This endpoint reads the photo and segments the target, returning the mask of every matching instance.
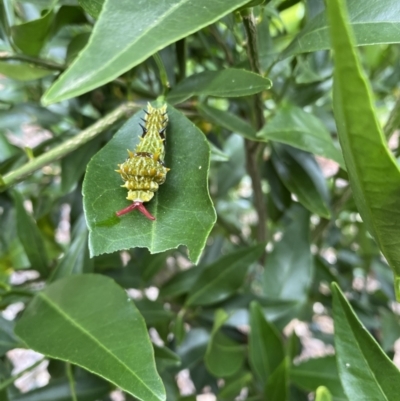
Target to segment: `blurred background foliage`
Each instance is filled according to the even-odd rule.
[[[66,363],[51,358],[30,360],[40,362],[38,374],[18,381],[12,365],[31,354],[18,353],[24,345],[14,332],[14,324],[29,301],[48,284],[74,274],[95,273],[112,278],[133,297],[155,344],[156,365],[170,400],[234,400],[310,400],[347,400],[340,380],[334,354],[331,281],[337,282],[360,320],[390,358],[395,357],[395,343],[400,335],[399,307],[395,300],[392,273],[361,219],[354,202],[339,147],[332,109],[332,86],[333,66],[331,52],[326,46],[307,54],[295,48],[295,38],[324,8],[322,0],[277,0],[269,2],[253,1],[257,30],[260,70],[274,83],[271,89],[262,93],[265,127],[258,126],[254,96],[224,99],[200,94],[175,106],[205,134],[212,149],[208,188],[218,216],[198,265],[192,265],[184,247],[152,255],[145,249],[136,248],[89,258],[88,233],[82,207],[82,182],[88,162],[112,137],[123,124],[121,120],[75,151],[37,171],[0,195],[0,304],[3,315],[0,321],[0,379],[1,399],[13,401],[74,400],[71,388],[75,388],[77,401],[135,399],[127,393],[117,392],[113,385],[74,365],[69,371]],[[59,75],[70,66],[89,39],[103,1],[76,0],[3,0],[0,6],[0,175],[9,173],[79,133],[126,101],[135,102],[138,111],[164,91],[156,61],[151,57],[110,82],[80,96],[44,107],[39,100]],[[188,76],[207,70],[222,70],[230,67],[251,69],[246,47],[247,38],[240,13],[235,12],[159,51],[171,88]],[[359,47],[362,64],[372,84],[377,114],[395,155],[399,155],[398,128],[400,49],[399,44],[382,43]],[[249,144],[257,144],[259,173],[267,222],[267,258],[261,256],[263,247],[249,166]],[[399,42],[399,36],[386,42]]]

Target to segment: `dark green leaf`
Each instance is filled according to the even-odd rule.
[[[319,119],[297,107],[290,106],[286,106],[279,109],[277,112],[257,134],[258,138],[287,144],[305,151],[334,160],[344,167],[344,163],[343,158],[340,152],[334,145],[331,136],[325,127]]]
[[[318,165],[313,156],[308,153],[290,147],[286,145],[281,145],[275,144],[273,148],[272,162],[278,175],[287,188],[297,197],[300,203],[312,212],[326,218],[330,218],[329,201],[329,195],[325,179]]]
[[[265,319],[264,313],[261,307],[258,303],[253,301],[250,306],[250,324],[249,347],[249,360],[254,372],[265,388],[267,381],[283,362],[285,357],[285,352],[281,336],[275,327]]]
[[[264,251],[265,245],[259,244],[230,254],[221,258],[204,269],[192,288],[189,296],[186,302],[187,305],[210,305],[224,300],[233,295],[242,285],[247,274],[248,269],[250,265],[258,260]]]
[[[309,226],[309,212],[300,206],[296,204],[290,211],[289,216],[291,220],[285,227],[282,239],[276,243],[272,252],[268,257],[263,279],[264,294],[269,298],[285,300],[294,300],[301,301],[306,298],[308,289],[311,284],[313,269],[313,264],[312,255],[310,249]]]
[[[173,367],[180,366],[181,362],[179,356],[169,349],[170,348],[155,346],[154,344],[154,351],[157,368],[158,372],[160,372],[164,370],[169,367]]]
[[[380,347],[376,341],[359,320],[341,291],[335,283],[331,286],[333,294],[333,311],[335,331],[335,346],[339,375],[345,392],[351,401],[359,401],[368,399],[381,400],[396,400],[400,391],[400,373],[398,369]]]
[[[6,352],[21,345],[14,333],[14,322],[7,320],[0,316],[0,357],[4,356]]]
[[[348,1],[350,22],[354,31],[357,45],[370,45],[382,43],[396,43],[400,42],[398,33],[400,26],[400,3],[396,0],[388,0],[383,2],[372,0],[365,0],[361,2],[355,1]],[[330,42],[326,16],[325,12],[321,12],[310,21],[283,53],[283,58],[300,53],[309,52],[330,48]]]
[[[277,368],[273,372],[268,378],[265,389],[265,392],[269,401],[287,401],[289,393],[288,382],[288,360],[286,357]]]
[[[27,55],[35,56],[39,54],[50,32],[54,14],[52,10],[48,10],[41,18],[18,25],[12,26],[11,31],[12,37],[15,45]]]
[[[248,0],[233,0],[228,3],[222,0],[204,0],[200,3],[195,0],[169,0],[162,2],[155,0],[148,1],[144,0],[139,1],[123,0],[116,2],[112,0],[106,0],[99,18],[92,33],[91,39],[87,46],[69,68],[46,93],[41,101],[46,104],[57,102],[85,93],[114,79],[140,63],[159,50],[176,41],[191,34],[212,23],[244,4]],[[118,23],[110,25],[110,21],[118,21]]]
[[[16,334],[27,343],[29,347],[48,356],[71,362],[103,377],[143,401],[156,401],[165,400],[165,392],[161,381],[156,372],[153,351],[143,319],[133,303],[121,288],[110,279],[97,275],[80,275],[67,277],[54,283],[39,293],[29,305],[16,326]]]
[[[240,374],[235,376],[225,379],[225,385],[218,394],[218,400],[223,401],[230,401],[240,394],[241,390],[245,387],[252,381],[252,377],[251,373]]]
[[[16,214],[17,230],[19,238],[23,246],[30,263],[32,269],[37,270],[45,278],[49,273],[49,262],[45,246],[44,240],[38,227],[31,215],[27,213],[23,204],[23,199],[20,193],[14,190],[13,194],[16,210]]]
[[[208,371],[216,377],[226,377],[234,375],[241,367],[244,361],[244,351],[243,346],[237,343],[226,335],[220,331],[222,327],[229,317],[229,316],[222,308],[215,311],[215,318],[210,340],[207,349],[205,357],[205,363]]]
[[[192,75],[182,81],[172,89],[167,98],[170,103],[175,104],[180,103],[195,95],[205,95],[219,97],[238,97],[250,95],[261,92],[270,88],[272,84],[270,80],[252,72],[233,68],[229,68],[219,71],[205,71],[201,73]]]
[[[332,44],[335,54],[334,110],[341,144],[356,204],[365,223],[377,242],[382,252],[395,272],[396,276],[400,276],[400,213],[398,206],[398,201],[400,197],[400,172],[397,162],[389,150],[373,106],[373,96],[367,79],[363,71],[357,54],[353,46],[352,34],[346,20],[346,12],[344,2],[339,0],[328,2],[329,19],[331,27]],[[400,300],[400,277],[395,282],[396,297]],[[386,7],[387,11],[400,7],[400,3],[396,2],[397,6]]]
[[[169,107],[169,119],[165,165],[171,169],[166,180],[147,207],[158,220],[150,221],[139,213],[134,212],[118,218],[114,213],[130,204],[126,199],[126,189],[121,187],[121,178],[115,171],[118,163],[122,163],[126,157],[126,148],[133,149],[138,142],[142,131],[139,125],[142,112],[138,113],[125,124],[114,137],[89,163],[83,186],[85,214],[90,231],[89,243],[92,256],[135,247],[146,247],[153,253],[161,252],[184,244],[188,247],[191,259],[196,262],[199,258],[215,219],[215,213],[208,192],[209,147],[203,134],[181,113]]]
[[[293,365],[290,370],[290,378],[293,383],[303,389],[309,391],[315,391],[319,386],[323,386],[327,387],[337,401],[347,401],[347,398],[344,393],[338,374],[335,356],[327,356],[320,358],[310,359],[297,365]]]
[[[198,109],[203,116],[214,124],[219,125],[231,131],[232,132],[241,134],[244,137],[252,140],[256,140],[256,132],[254,128],[248,123],[235,115],[229,112],[217,109],[209,106],[203,103],[199,103]]]

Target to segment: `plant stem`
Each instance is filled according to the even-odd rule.
[[[17,54],[7,53],[2,52],[1,54],[0,52],[0,60],[3,61],[8,61],[15,60],[24,62],[32,64],[52,70],[59,71],[64,71],[65,67],[50,60],[47,60],[34,57],[21,54]]]
[[[0,192],[4,191],[9,187],[19,182],[25,177],[46,165],[62,158],[91,140],[108,128],[118,120],[140,107],[135,103],[129,102],[123,104],[107,115],[74,137],[53,148],[47,152],[30,161],[22,166],[2,177],[3,181],[0,185]]]
[[[178,65],[178,72],[176,77],[176,81],[177,83],[184,79],[186,76],[186,39],[184,38],[176,42],[176,53]]]
[[[75,388],[75,383],[72,370],[71,364],[67,362],[66,365],[66,373],[68,378],[70,389],[72,401],[77,401],[77,398]]]
[[[0,384],[0,391],[4,390],[6,388],[10,385],[14,383],[17,379],[21,377],[28,372],[34,369],[42,363],[45,359],[45,357],[43,357],[43,358],[36,362],[34,364],[23,370],[14,376],[13,376],[6,380],[1,383]]]
[[[159,53],[158,52],[153,55],[153,57],[159,70],[160,77],[161,83],[163,87],[163,95],[166,95],[170,87],[170,85],[164,63]]]
[[[384,127],[384,133],[387,140],[389,140],[392,135],[396,129],[400,128],[400,96],[399,96],[396,101],[395,105],[394,106]]]
[[[259,242],[266,242],[268,237],[267,230],[267,219],[266,204],[262,190],[261,182],[261,178],[258,160],[264,145],[245,139],[246,159],[247,170],[252,180],[252,184],[254,196],[254,202],[258,217],[258,227],[257,238]],[[261,74],[259,63],[257,45],[257,40],[256,27],[252,11],[247,10],[242,11],[243,22],[247,38],[247,53],[252,71]],[[255,123],[256,129],[259,130],[264,126],[265,122],[263,111],[263,103],[261,94],[257,94],[253,96],[254,101]]]

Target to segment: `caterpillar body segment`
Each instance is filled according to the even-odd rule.
[[[168,121],[168,116],[166,110],[167,106],[165,105],[159,108],[154,108],[148,103],[143,121],[145,125],[141,125],[143,132],[139,143],[136,147],[135,151],[128,150],[128,157],[124,163],[118,165],[119,169],[117,170],[125,184],[121,185],[128,190],[127,199],[134,202],[126,208],[116,212],[116,216],[120,216],[133,210],[137,209],[148,218],[155,221],[155,217],[150,214],[143,205],[144,202],[148,202],[154,197],[154,193],[158,190],[159,186],[165,182],[167,173],[170,170],[164,165],[166,128]]]

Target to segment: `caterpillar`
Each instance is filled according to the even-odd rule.
[[[143,132],[139,142],[134,152],[128,150],[128,157],[124,163],[118,165],[119,169],[114,171],[120,174],[124,183],[122,186],[128,190],[128,195],[126,199],[133,201],[133,204],[115,213],[118,217],[137,209],[150,220],[155,220],[155,217],[150,214],[143,204],[150,201],[161,184],[165,182],[167,173],[170,169],[164,166],[166,125],[168,124],[167,106],[165,105],[159,108],[153,108],[149,102],[145,111],[144,125],[140,124]]]

